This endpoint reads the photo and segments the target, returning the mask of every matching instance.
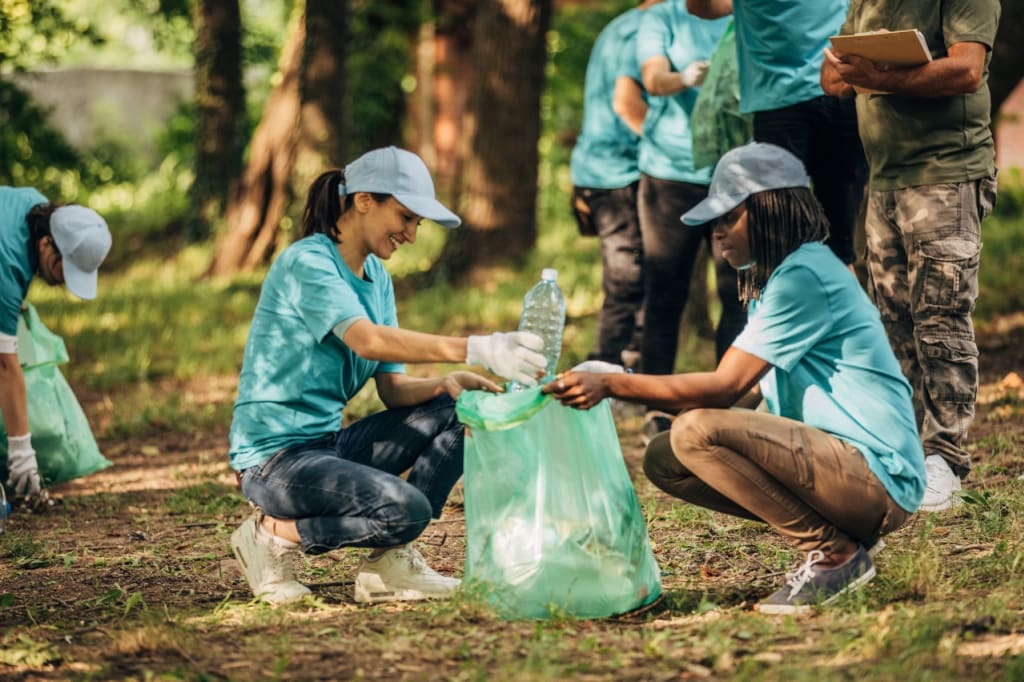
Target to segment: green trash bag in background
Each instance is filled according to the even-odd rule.
[[[546,618],[556,616],[599,618],[630,611],[654,601],[661,593],[660,573],[651,549],[645,520],[624,462],[609,404],[606,400],[587,412],[565,407],[536,388],[507,394],[467,391],[460,395],[456,407],[459,420],[466,425],[464,482],[467,556],[464,580],[471,590],[477,587],[502,617],[509,619]]]
[[[49,486],[81,477],[111,466],[111,462],[100,453],[85,414],[58,366],[69,360],[63,339],[50,331],[42,324],[34,307],[26,302],[18,327],[18,356],[25,378],[30,430],[43,486]],[[0,481],[7,482],[7,435],[0,420]]]

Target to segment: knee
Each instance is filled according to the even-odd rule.
[[[424,494],[406,483],[402,493],[398,495],[392,495],[389,503],[385,505],[387,510],[382,521],[382,532],[388,537],[384,545],[392,544],[396,545],[410,542],[420,536],[426,528],[432,517],[432,511],[430,503]]]
[[[690,455],[705,448],[708,441],[707,425],[710,417],[714,410],[706,409],[693,409],[681,413],[673,422],[670,434],[671,449],[679,460],[685,462]]]

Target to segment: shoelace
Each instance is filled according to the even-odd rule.
[[[808,581],[815,576],[814,565],[824,560],[826,555],[820,550],[813,550],[808,554],[804,563],[795,571],[786,575],[788,585],[792,588],[788,596],[791,600]]]

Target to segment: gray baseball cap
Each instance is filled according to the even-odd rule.
[[[339,187],[339,194],[345,195],[361,192],[389,194],[409,210],[420,216],[434,221],[447,228],[457,228],[461,223],[461,219],[436,199],[434,184],[425,164],[417,154],[392,146],[368,151],[345,167],[345,184]]]
[[[708,197],[681,216],[682,222],[688,225],[700,225],[716,219],[729,212],[752,194],[768,190],[810,186],[810,179],[802,162],[788,150],[773,144],[754,142],[729,150],[721,158],[715,168],[710,185]]]
[[[95,298],[97,289],[98,269],[110,250],[112,243],[111,233],[104,219],[92,209],[79,205],[72,204],[55,209],[51,215],[49,223],[52,238],[62,257],[65,285],[71,292],[80,298],[90,300]]]

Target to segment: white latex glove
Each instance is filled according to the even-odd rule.
[[[589,360],[581,363],[572,368],[571,371],[578,372],[605,373],[625,373],[624,367],[620,365],[604,361],[594,360]]]
[[[680,80],[684,88],[690,88],[698,86],[702,84],[706,78],[709,67],[709,61],[700,60],[691,63],[684,68],[680,73]]]
[[[473,365],[482,365],[495,374],[528,386],[537,385],[536,373],[545,371],[547,360],[539,351],[543,350],[544,343],[541,337],[531,332],[499,332],[484,336],[468,336],[466,363]]]
[[[41,488],[35,451],[31,445],[31,434],[26,434],[22,436],[8,437],[8,456],[7,460],[8,474],[7,488],[14,491],[14,497],[28,497],[38,494]]]

